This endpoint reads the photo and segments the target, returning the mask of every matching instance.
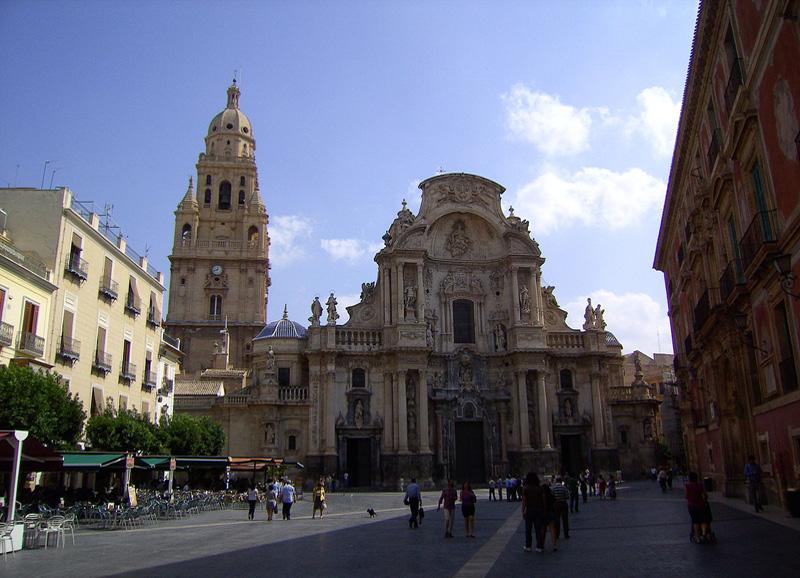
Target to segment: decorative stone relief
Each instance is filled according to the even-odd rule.
[[[362,283],[362,287],[361,291],[360,300],[362,303],[369,304],[373,302],[374,298],[375,286],[375,281],[370,283]]]
[[[457,219],[454,224],[451,233],[446,242],[445,249],[452,257],[457,258],[468,256],[472,247],[472,241],[466,233],[466,226],[463,220]]]
[[[800,129],[797,116],[794,110],[794,103],[791,89],[788,83],[785,79],[781,78],[776,82],[773,93],[773,104],[775,119],[775,125],[778,138],[778,142],[781,150],[786,157],[791,160],[797,160],[798,149],[796,139]]]
[[[495,269],[489,274],[489,278],[490,286],[491,290],[495,292],[502,292],[504,287],[504,283],[505,273],[502,269]]]

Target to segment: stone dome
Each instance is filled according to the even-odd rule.
[[[208,129],[208,137],[212,137],[216,135],[229,135],[233,134],[253,139],[252,127],[249,119],[238,107],[238,103],[240,92],[235,80],[227,91],[228,99],[226,108],[212,119]]]

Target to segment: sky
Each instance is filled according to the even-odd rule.
[[[226,106],[226,90],[235,72],[241,89],[240,106],[252,122],[261,191],[269,214],[271,274],[267,319],[279,319],[286,304],[290,318],[305,323],[313,297],[335,291],[341,309],[358,301],[361,283],[377,279],[374,255],[404,198],[415,213],[420,206],[418,183],[440,171],[478,174],[504,185],[503,208],[531,222],[531,232],[543,251],[543,284],[551,285],[571,327],[580,329],[587,297],[602,305],[608,327],[628,351],[672,352],[663,276],[652,267],[697,12],[697,1],[495,1],[393,0],[87,2],[74,0],[0,1],[0,186],[69,186],[79,200],[113,205],[112,214],[131,246],[168,274],[176,207],[192,175],[211,119]]]

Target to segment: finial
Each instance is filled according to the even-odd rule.
[[[232,84],[227,91],[227,109],[238,109],[238,101],[240,93],[238,88],[236,79],[234,77]]]
[[[438,167],[437,174],[443,174],[444,172],[442,167],[441,165]]]
[[[191,189],[193,188],[193,177],[191,174],[189,177],[189,182],[188,186],[190,190]]]
[[[514,210],[513,206],[510,206],[509,209],[510,217],[513,217],[514,215]]]
[[[405,199],[403,199],[401,205],[402,203],[402,209],[405,210],[406,210],[407,203]]]
[[[282,318],[282,319],[287,320],[288,320],[288,313],[287,306],[285,303]]]

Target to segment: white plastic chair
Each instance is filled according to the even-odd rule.
[[[62,549],[64,547],[65,537],[65,531],[64,524],[65,520],[64,516],[54,516],[40,524],[40,533],[44,535],[45,549],[47,549],[49,540],[49,534],[56,534],[56,547],[58,547],[60,540]]]
[[[7,540],[10,545],[11,549],[11,553],[15,556],[15,550],[13,542],[13,534],[12,534],[14,527],[13,523],[10,524],[0,523],[0,548],[2,548],[2,552],[4,560],[4,562],[7,561],[6,554],[7,556],[6,548]]]

